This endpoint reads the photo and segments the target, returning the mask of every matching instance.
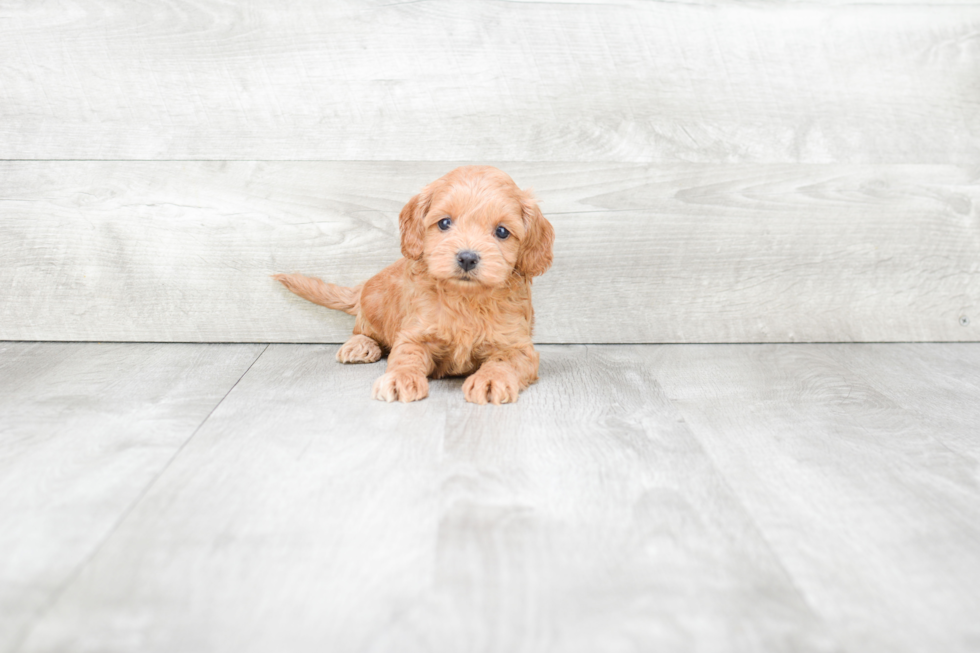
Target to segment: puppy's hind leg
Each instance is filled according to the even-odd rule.
[[[382,355],[382,351],[379,345],[374,339],[362,334],[356,334],[345,343],[338,351],[336,355],[337,360],[342,363],[373,363],[379,360]]]

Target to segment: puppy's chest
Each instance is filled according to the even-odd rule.
[[[495,352],[513,345],[529,330],[521,315],[506,311],[469,310],[452,307],[442,307],[431,315],[430,337],[439,343],[437,359],[437,375],[457,375],[470,373]]]

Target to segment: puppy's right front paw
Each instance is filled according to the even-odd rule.
[[[372,391],[372,398],[389,402],[398,401],[405,403],[422,399],[428,396],[428,382],[426,377],[418,374],[401,371],[393,371],[386,373],[375,381]]]
[[[354,336],[343,345],[338,351],[336,355],[337,360],[342,363],[373,363],[377,361],[381,358],[382,354],[381,348],[376,341],[364,335],[360,334]]]

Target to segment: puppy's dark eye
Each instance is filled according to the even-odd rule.
[[[439,220],[437,224],[440,230],[444,231],[450,228],[452,222],[451,218],[447,217]]]
[[[510,232],[506,228],[502,226],[498,226],[494,233],[496,237],[502,240],[510,236]]]

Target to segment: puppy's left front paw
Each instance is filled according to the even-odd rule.
[[[516,402],[520,391],[520,385],[517,375],[513,371],[497,369],[492,371],[486,371],[481,369],[466,379],[463,385],[464,398],[469,402],[480,404],[492,403],[496,405]]]

